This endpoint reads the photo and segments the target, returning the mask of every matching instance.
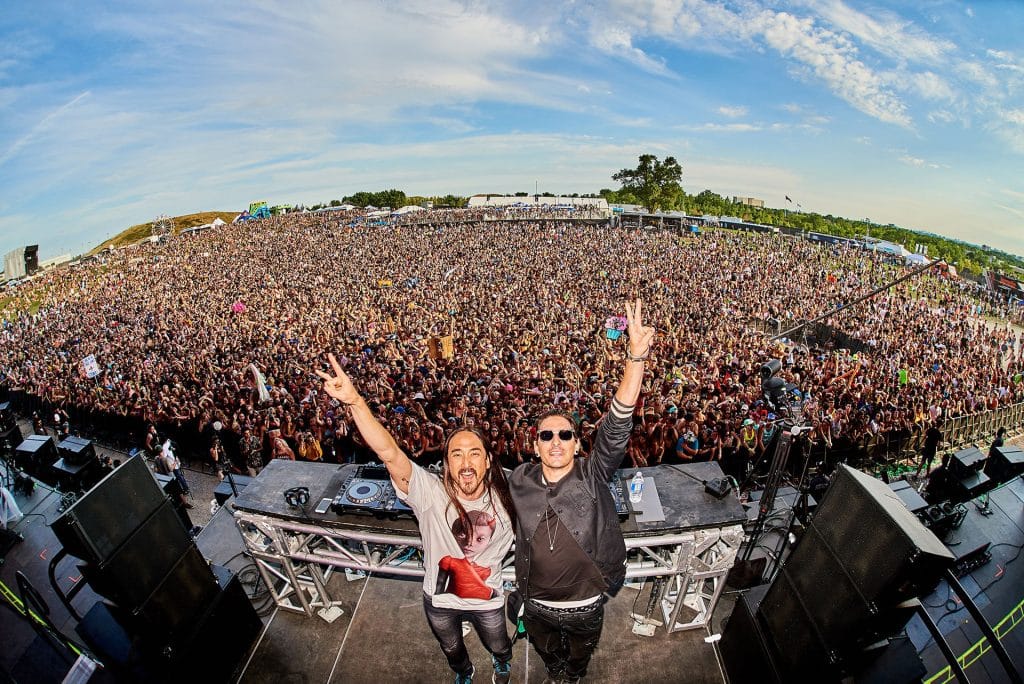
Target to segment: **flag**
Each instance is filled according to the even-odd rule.
[[[786,197],[785,195],[785,200],[788,202],[792,203],[792,202],[791,198],[787,195]]]

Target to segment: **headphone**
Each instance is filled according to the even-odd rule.
[[[304,507],[309,501],[309,491],[307,487],[293,487],[284,491],[284,499],[290,507],[297,508]]]

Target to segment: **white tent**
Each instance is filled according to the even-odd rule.
[[[406,205],[392,212],[392,215],[403,215],[407,214],[422,211],[426,210],[422,207],[414,205]]]
[[[930,263],[931,261],[928,257],[922,254],[913,253],[915,254],[910,254],[905,257],[905,263],[908,265],[922,265]]]

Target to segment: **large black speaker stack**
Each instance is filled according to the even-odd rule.
[[[28,435],[15,449],[14,455],[16,464],[19,469],[51,486],[56,486],[58,481],[57,476],[52,467],[58,459],[56,444],[51,436],[43,435]]]
[[[18,425],[16,416],[9,402],[5,401],[0,404],[0,454],[7,455],[13,453],[16,446],[22,443],[23,439],[20,429]]]
[[[226,589],[201,554],[142,457],[134,456],[110,473],[52,524],[53,531],[67,552],[83,561],[79,568],[95,592],[113,602],[120,627],[149,645],[144,651],[168,662],[151,669],[162,672],[179,671],[189,659],[180,656],[209,647],[196,641],[198,633],[209,635],[203,624],[210,619],[212,606],[220,604],[220,596]],[[217,657],[231,659],[231,671],[250,646],[250,640],[240,652],[219,651]],[[247,600],[241,610],[253,611]],[[237,616],[242,621],[251,620],[252,615]]]
[[[954,559],[953,555],[907,508],[887,484],[841,464],[822,502],[780,572],[763,596],[743,597],[724,631],[720,650],[731,682],[755,681],[748,677],[754,667],[763,674],[756,681],[835,681],[865,673],[886,650],[876,647],[901,631],[910,615],[896,607],[905,600],[930,594]]]
[[[24,255],[24,259],[26,275],[31,276],[35,274],[39,269],[38,258],[38,245],[30,245],[25,247]]]
[[[1001,483],[1006,482],[1024,473],[1024,451],[1018,446],[1004,445],[999,447],[995,447],[991,456],[986,463],[985,473],[995,481]]]

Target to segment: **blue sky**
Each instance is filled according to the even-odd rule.
[[[786,194],[804,209],[929,231],[1024,255],[1024,2],[991,0],[974,4],[941,0],[907,3],[650,0],[571,2],[410,1],[184,2],[8,2],[0,16],[0,252],[38,242],[41,258],[83,251],[134,223],[203,210],[241,210],[252,200],[313,204],[361,191],[395,187],[414,194],[533,191],[590,192],[617,185],[609,177],[647,152],[680,160],[685,191],[760,197],[770,206],[784,207]]]

